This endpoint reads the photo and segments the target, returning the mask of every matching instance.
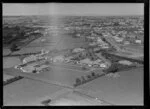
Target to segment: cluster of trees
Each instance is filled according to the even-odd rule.
[[[20,46],[24,44],[22,43],[18,43],[22,40],[25,40],[23,39],[19,40],[16,40],[10,47],[11,52],[17,51],[20,50]],[[30,41],[31,41],[39,37],[40,37],[40,33],[33,33],[32,35],[31,33],[30,40],[27,40]],[[25,43],[29,43],[27,41]],[[27,36],[26,38],[28,38]]]
[[[21,40],[25,39],[26,38],[25,33],[26,32],[22,30],[21,27],[17,26],[13,27],[7,27],[7,26],[3,28],[3,45],[7,47],[10,47],[11,52],[16,51],[20,50],[19,49],[17,43]]]
[[[117,65],[119,65],[115,63],[111,65],[108,69],[104,69],[103,72],[107,73],[111,73],[109,72],[113,73],[118,72],[119,68]]]
[[[4,28],[3,26],[3,45],[7,47],[10,47],[10,49],[12,52],[15,51],[19,50],[18,45],[19,42],[28,38],[31,38],[28,36],[32,36],[33,38],[38,38],[36,37],[42,35],[40,34],[42,33],[34,33],[34,32],[30,35],[25,34],[28,32],[30,32],[34,31],[34,29],[27,27],[14,26],[12,27],[5,26]],[[35,37],[33,37],[34,35]]]
[[[100,76],[99,74],[95,74],[95,72],[91,72],[91,74],[86,76],[87,77],[81,76],[81,78],[76,78],[76,84],[75,82],[74,86],[77,86],[85,83],[96,78]]]
[[[7,26],[3,28],[3,43],[6,44],[11,44],[15,41],[17,41],[23,38],[24,38],[25,34],[25,32],[21,29],[22,28],[18,26],[12,27],[7,27]]]
[[[136,66],[123,65],[116,62],[117,63],[113,63],[108,69],[104,69],[103,72],[108,73],[113,73],[124,70],[127,70]]]
[[[11,53],[12,52],[20,50],[15,42],[14,45],[13,43],[11,47],[10,48]]]
[[[113,73],[124,70],[128,70],[135,67],[136,66],[123,65],[116,62],[117,63],[113,63],[108,69],[104,69],[103,72],[105,72],[101,75],[97,74],[94,73],[96,72],[92,72],[91,75],[87,75],[86,77],[82,76],[80,77],[82,78],[76,78],[76,83],[74,84],[75,88],[77,86],[85,83],[96,78],[104,75],[108,73]]]
[[[3,82],[3,85],[6,85],[16,81],[22,79],[24,77],[18,76],[7,80]]]
[[[19,56],[23,58],[23,59],[28,55],[35,55],[40,53],[42,52],[36,52],[34,53],[29,53],[19,54],[15,54],[11,55],[12,57],[15,56],[13,57]],[[8,55],[3,56],[6,57],[10,55]]]
[[[75,60],[79,61],[83,59],[86,59],[84,58],[88,55],[87,54],[86,52],[83,52],[79,53],[74,53],[74,57],[70,60]]]
[[[91,59],[93,61],[98,59],[98,58],[95,54],[92,47],[88,47],[86,50],[85,55],[85,57],[87,57]]]
[[[120,26],[119,22],[114,22],[113,26]]]

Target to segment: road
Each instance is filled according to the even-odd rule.
[[[119,45],[114,41],[113,36],[110,35],[102,37],[113,47],[118,51],[122,51],[122,49],[120,49]]]

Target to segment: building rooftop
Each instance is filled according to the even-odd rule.
[[[75,50],[74,48],[72,52],[74,53],[84,51],[86,49],[80,48],[75,48]]]

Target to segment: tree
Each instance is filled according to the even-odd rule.
[[[96,76],[94,71],[93,73],[92,71],[92,77],[95,77]]]
[[[33,73],[37,73],[37,70],[35,69],[31,72]]]
[[[23,31],[21,31],[19,35],[23,38],[25,37],[25,32]]]
[[[11,52],[18,51],[19,50],[17,45],[15,44],[13,44],[10,49]]]
[[[81,83],[81,81],[78,77],[76,80],[76,85],[80,85]]]
[[[89,75],[86,76],[88,77],[86,78],[91,79],[91,76]]]
[[[81,82],[83,83],[86,82],[86,78],[85,80],[84,76],[81,76],[82,80]]]
[[[104,70],[104,72],[109,73],[110,72],[114,73],[118,71],[118,64],[115,63],[111,65],[108,69]]]

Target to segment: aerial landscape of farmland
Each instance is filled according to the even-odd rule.
[[[19,105],[22,106],[42,105],[46,106],[55,105],[143,105],[143,87],[144,47],[144,16],[140,15],[130,16],[131,15],[121,16],[122,15],[114,16],[107,16],[61,15],[22,15],[18,16],[8,15],[7,16],[3,15],[3,29],[2,27],[3,35],[3,101],[5,106]]]

